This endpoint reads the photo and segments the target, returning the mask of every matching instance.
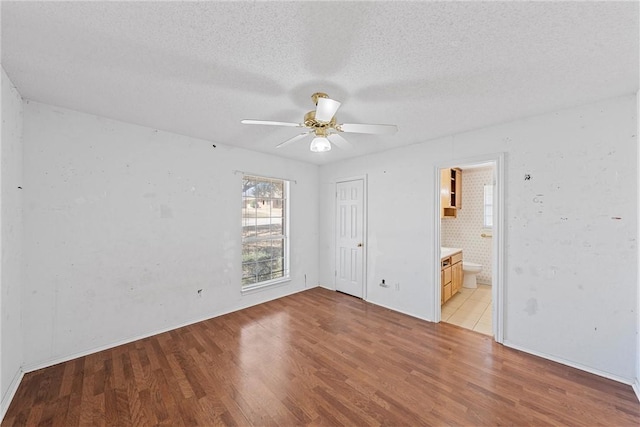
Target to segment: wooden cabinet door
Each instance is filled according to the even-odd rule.
[[[441,218],[457,218],[457,211],[461,206],[462,180],[462,170],[456,168],[448,169],[441,169],[441,175],[440,179],[441,183]]]
[[[450,169],[441,169],[441,201],[442,207],[451,207],[450,195],[451,191],[451,186]]]
[[[442,291],[441,296],[442,294],[442,299],[441,303],[446,302],[451,297],[452,293],[452,270],[450,265],[442,269],[441,274]]]
[[[463,257],[462,252],[460,252],[453,254],[451,257],[451,264],[455,264],[462,261]]]
[[[443,281],[445,285],[450,282],[451,282],[452,278],[451,266],[447,266],[447,267],[443,269],[444,279]]]
[[[444,287],[444,292],[445,298],[444,296],[445,302],[452,297],[452,292],[451,283],[447,283]]]
[[[452,266],[452,294],[454,294],[460,290],[462,286],[463,276],[463,267],[462,262],[458,262]]]

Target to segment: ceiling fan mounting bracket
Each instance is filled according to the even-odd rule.
[[[319,104],[318,103],[318,99],[321,98],[329,98],[329,96],[325,93],[319,92],[313,93],[311,97],[315,105]]]

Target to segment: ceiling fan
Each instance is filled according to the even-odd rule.
[[[397,132],[397,126],[385,124],[338,124],[336,120],[335,115],[341,104],[341,102],[331,99],[326,93],[316,92],[311,97],[316,106],[316,110],[306,113],[302,123],[284,122],[246,119],[240,122],[245,124],[269,125],[295,127],[305,127],[311,130],[295,136],[279,144],[275,148],[280,148],[302,139],[310,135],[314,135],[310,145],[310,150],[314,152],[322,152],[331,150],[332,143],[341,148],[352,148],[351,144],[339,134],[343,132],[352,133],[379,134],[393,134]]]

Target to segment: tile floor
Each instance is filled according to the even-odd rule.
[[[468,329],[488,335],[492,335],[492,319],[491,286],[485,285],[478,285],[478,288],[474,289],[463,288],[443,305],[441,309],[441,317],[442,321],[460,326],[464,328]]]

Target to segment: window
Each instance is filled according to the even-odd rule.
[[[486,228],[492,228],[493,222],[493,185],[484,185],[484,219],[483,226]]]
[[[280,282],[289,278],[288,241],[288,201],[289,185],[288,181],[261,177],[244,175],[242,193],[242,290],[248,290]]]

